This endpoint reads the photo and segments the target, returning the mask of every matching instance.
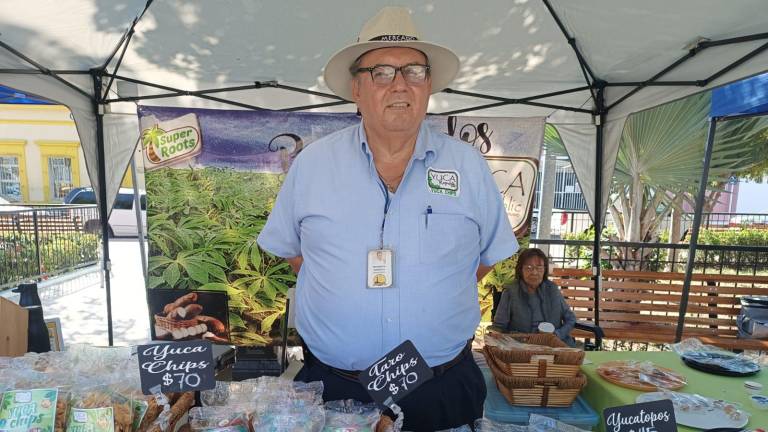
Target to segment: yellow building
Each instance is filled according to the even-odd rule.
[[[73,119],[67,107],[58,105],[30,105],[0,104],[0,196],[12,202],[52,203],[61,201],[69,190],[75,187],[90,185],[83,154]]]

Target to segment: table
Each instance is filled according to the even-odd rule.
[[[750,377],[729,377],[705,373],[686,366],[674,352],[634,352],[587,352],[586,358],[593,363],[582,365],[582,371],[587,375],[588,384],[581,394],[587,401],[600,415],[599,431],[604,431],[602,413],[603,409],[616,406],[632,404],[641,392],[615,385],[601,378],[596,372],[597,365],[606,361],[615,360],[627,360],[650,361],[657,365],[669,368],[683,374],[687,379],[688,384],[678,391],[689,393],[695,393],[712,398],[719,399],[741,404],[742,408],[751,414],[747,428],[765,427],[768,423],[768,411],[761,411],[753,407],[749,399],[749,395],[744,388],[743,384],[745,380],[757,381],[763,384],[764,388],[768,390],[768,372],[761,372]],[[695,431],[700,430],[679,426],[679,431]]]

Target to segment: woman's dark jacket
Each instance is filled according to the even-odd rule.
[[[530,333],[532,325],[532,316],[528,300],[528,295],[538,295],[545,321],[552,323],[556,329],[555,334],[562,340],[572,347],[576,343],[570,334],[576,324],[576,317],[560,292],[559,287],[550,281],[544,280],[539,286],[535,293],[531,294],[516,281],[510,285],[505,286],[495,315],[493,319],[493,325],[503,330],[525,333]]]

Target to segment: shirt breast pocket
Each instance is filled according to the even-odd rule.
[[[477,224],[466,216],[458,214],[432,213],[427,215],[421,215],[419,234],[419,251],[420,263],[425,264],[441,263],[446,264],[453,264],[473,259],[479,254],[479,230]]]

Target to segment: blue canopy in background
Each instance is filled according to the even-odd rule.
[[[0,104],[17,104],[40,105],[48,105],[52,103],[44,99],[29,95],[8,87],[0,86]]]
[[[710,116],[717,117],[747,114],[755,114],[768,113],[768,73],[759,75],[724,86],[713,89],[711,100],[711,107]]]

